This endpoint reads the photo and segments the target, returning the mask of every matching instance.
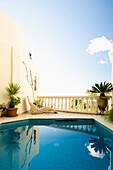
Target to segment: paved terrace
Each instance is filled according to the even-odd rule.
[[[0,124],[8,123],[11,122],[24,120],[29,119],[93,119],[100,123],[108,128],[113,131],[113,123],[107,121],[104,116],[100,115],[95,115],[89,114],[91,115],[85,114],[72,113],[58,112],[58,114],[50,113],[46,113],[34,115],[30,113],[26,113],[19,115],[16,117],[1,117],[0,120]]]

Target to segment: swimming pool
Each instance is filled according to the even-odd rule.
[[[103,126],[97,122],[93,120],[71,119],[73,120],[29,120],[12,123],[8,123],[0,126],[0,170],[21,170],[19,169],[26,170],[85,170],[113,170],[113,132]]]

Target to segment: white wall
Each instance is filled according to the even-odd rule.
[[[11,45],[3,42],[0,42],[0,103],[2,103],[6,102],[9,98],[8,99],[5,89],[6,85],[7,86],[10,81],[11,83]]]
[[[21,37],[21,52],[20,73],[21,73],[20,76],[21,93],[21,96],[22,104],[20,108],[19,108],[21,113],[22,112],[23,112],[24,107],[25,108],[24,112],[25,111],[29,110],[29,106],[26,96],[29,96],[31,102],[32,101],[33,103],[33,96],[32,89],[30,85],[31,83],[30,70],[31,70],[33,82],[33,90],[34,88],[34,77],[37,76],[38,80],[37,79],[37,84],[38,88],[37,91],[34,91],[34,97],[36,98],[39,94],[39,67],[36,65],[35,64],[31,58],[30,60],[28,46],[27,42],[22,38],[24,37]],[[28,82],[26,77],[27,76],[27,72],[28,70]],[[24,62],[25,64],[22,63]],[[27,71],[26,70],[27,67]]]
[[[0,14],[0,74],[1,72],[0,79],[1,80],[0,87],[0,104],[2,103],[6,103],[10,100],[9,99],[5,90],[5,87],[11,82],[11,78],[12,79],[14,83],[19,83],[21,86],[21,90],[19,95],[21,98],[22,103],[18,105],[18,113],[21,113],[26,111],[30,109],[26,100],[26,96],[28,95],[31,101],[33,101],[32,92],[31,88],[26,78],[26,70],[24,65],[23,62],[23,60],[26,64],[28,71],[28,73],[31,69],[33,80],[36,75],[39,79],[39,67],[35,65],[31,59],[29,57],[29,51],[27,42],[24,39],[21,34],[21,28],[17,24],[4,14],[1,11]],[[36,92],[35,90],[35,95],[36,97],[39,93],[39,90],[38,88]]]

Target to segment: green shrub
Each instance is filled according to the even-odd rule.
[[[21,102],[21,101],[20,97],[14,97],[13,100],[13,104],[16,105],[20,104]]]
[[[0,105],[0,109],[3,109],[3,107],[1,103]]]
[[[110,121],[113,121],[113,107],[109,112],[108,116]]]
[[[11,103],[12,102],[14,106],[15,106],[21,103],[21,101],[20,97],[14,97],[10,100],[12,101],[9,101],[8,105],[9,103],[9,107]]]

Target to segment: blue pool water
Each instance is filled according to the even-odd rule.
[[[45,120],[32,120],[30,121],[23,121],[14,123],[10,123],[0,126],[0,170],[60,170],[113,170],[113,132],[104,127],[98,123],[92,120],[85,121],[81,120],[49,120],[43,121]]]

